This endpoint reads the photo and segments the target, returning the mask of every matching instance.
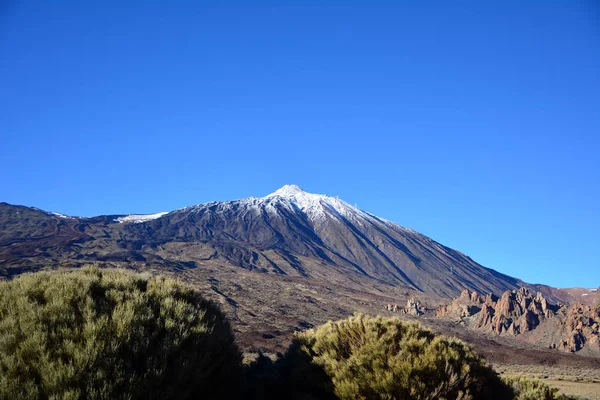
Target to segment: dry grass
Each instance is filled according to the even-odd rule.
[[[600,369],[581,368],[566,366],[524,365],[494,365],[494,369],[504,377],[524,377],[538,379],[551,386],[559,389],[560,393],[573,396],[579,396],[586,399],[595,400],[600,400]]]

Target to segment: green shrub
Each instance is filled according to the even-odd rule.
[[[276,363],[279,376],[303,398],[325,398],[332,394],[341,399],[512,399],[512,391],[484,361],[471,348],[461,341],[438,336],[416,324],[402,322],[396,318],[371,317],[358,314],[345,320],[326,323],[317,329],[297,334],[287,354]]]
[[[515,395],[514,400],[565,400],[578,399],[574,397],[558,394],[558,389],[551,387],[540,381],[521,377],[522,378],[504,378],[504,381],[513,388]]]
[[[88,267],[76,272],[44,272],[26,275],[12,281],[0,283],[0,399],[140,399],[231,398],[239,384],[241,369],[241,356],[234,342],[230,327],[217,307],[193,290],[173,280],[115,270],[104,270]]]

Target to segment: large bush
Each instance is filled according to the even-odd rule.
[[[416,324],[402,322],[395,318],[370,317],[358,314],[345,320],[327,323],[317,329],[298,334],[288,352],[283,358],[275,363],[278,377],[271,382],[283,378],[287,387],[293,387],[299,398],[327,398],[333,394],[339,399],[506,399],[512,397],[512,390],[502,382],[496,373],[471,348],[461,341],[438,336]],[[261,361],[264,369],[265,361]]]
[[[216,306],[191,289],[173,280],[113,270],[105,270],[89,267],[76,272],[45,272],[26,275],[12,281],[0,283],[0,399],[139,399],[231,398],[239,384],[241,359],[228,324]]]

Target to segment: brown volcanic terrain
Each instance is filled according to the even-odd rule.
[[[521,339],[527,335],[500,335],[488,329],[471,329],[461,318],[435,319],[434,310],[465,290],[502,296],[504,292],[526,287],[533,292],[541,291],[549,303],[568,302],[576,295],[542,285],[531,285],[481,266],[460,252],[446,247],[421,234],[394,224],[357,209],[335,198],[305,193],[296,187],[287,186],[266,197],[202,204],[182,209],[142,222],[119,223],[120,216],[103,216],[91,218],[74,218],[57,215],[37,209],[0,203],[0,275],[8,278],[24,272],[62,267],[75,268],[92,263],[101,266],[127,268],[172,276],[191,283],[208,296],[219,302],[232,322],[239,342],[245,350],[283,351],[287,346],[292,333],[357,312],[393,315],[417,320],[439,332],[467,340],[494,363],[562,365],[577,368],[600,368],[600,359],[571,354],[548,348],[548,343]],[[408,306],[406,313],[394,313],[387,305]]]
[[[579,303],[590,306],[600,304],[600,294],[597,288],[592,289],[582,288],[568,288],[564,289],[554,289],[563,292],[558,296],[564,299],[566,304],[572,304]]]

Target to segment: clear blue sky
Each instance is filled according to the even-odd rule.
[[[0,1],[0,200],[75,215],[160,212],[206,201],[266,195],[289,182],[311,192],[335,195],[368,211],[421,232],[468,255],[484,265],[525,280],[559,286],[600,286],[600,7],[592,1],[470,2],[326,2],[200,2],[124,1],[116,2]]]

